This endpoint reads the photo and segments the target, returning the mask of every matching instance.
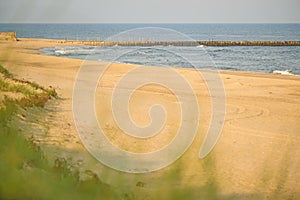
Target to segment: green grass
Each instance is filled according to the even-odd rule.
[[[8,92],[12,92],[21,93],[28,96],[29,95],[33,95],[37,93],[33,90],[29,90],[31,89],[25,85],[20,84],[10,83],[6,81],[0,77],[0,90],[3,91]]]
[[[33,143],[30,139],[26,139],[25,134],[16,126],[11,124],[13,119],[18,113],[20,109],[30,106],[43,106],[51,96],[58,96],[53,88],[46,89],[41,93],[30,92],[26,86],[21,84],[7,81],[1,78],[0,81],[0,91],[6,91],[23,93],[26,97],[19,99],[12,99],[6,96],[3,101],[3,105],[0,109],[0,156],[1,160],[0,167],[0,199],[90,199],[101,199],[105,196],[105,199],[118,199],[117,195],[109,186],[102,183],[97,176],[94,179],[86,181],[79,181],[78,172],[71,172],[68,166],[68,163],[61,159],[57,159],[53,165],[49,163],[38,146]],[[4,74],[6,78],[12,78],[8,71],[1,67],[0,72]],[[37,89],[43,88],[32,82],[31,86]],[[24,81],[14,81],[23,83]]]
[[[9,86],[10,84],[6,81],[0,77],[0,91],[8,91]]]
[[[92,199],[94,196],[99,198],[105,194],[106,199],[115,199],[114,193],[110,191],[109,187],[100,183],[98,180],[93,181],[79,182],[78,175],[69,171],[67,167],[67,163],[63,163],[52,166],[48,163],[43,154],[35,144],[25,138],[18,128],[9,125],[10,120],[14,114],[18,112],[19,106],[13,101],[5,103],[6,108],[0,110],[0,155],[1,159],[0,172],[1,179],[0,184],[0,199]]]
[[[6,69],[2,66],[0,64],[0,73],[1,73],[6,77],[11,78],[12,76],[12,74]]]
[[[0,199],[96,199],[101,199],[104,195],[106,199],[118,199],[109,186],[101,183],[96,176],[94,180],[84,181],[79,181],[78,177],[78,173],[70,171],[67,163],[58,159],[54,166],[48,163],[43,154],[38,147],[32,141],[25,138],[23,133],[15,126],[11,126],[10,124],[12,117],[16,115],[21,107],[19,101],[13,100],[6,98],[4,102],[5,107],[0,110],[0,156],[1,160],[0,171],[0,175],[1,179],[0,184]]]
[[[40,93],[36,91],[40,90],[47,94],[51,97],[55,97],[56,98],[58,96],[57,93],[54,88],[50,87],[49,88],[45,88],[42,86],[41,86],[35,82],[28,81],[24,80],[21,80],[14,78],[12,74],[6,69],[2,66],[0,64],[0,73],[3,74],[4,78],[4,79],[0,77],[0,90],[3,91],[10,92],[14,92],[21,93],[28,96],[31,95],[31,96],[34,95],[36,96],[41,94]],[[5,80],[6,78],[13,81],[14,83],[9,82]]]

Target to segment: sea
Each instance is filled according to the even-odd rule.
[[[202,46],[146,46],[142,47],[130,46],[87,46],[59,46],[52,48],[45,48],[40,51],[47,55],[92,60],[98,60],[123,63],[134,64],[145,66],[180,67],[206,69],[248,71],[271,73],[279,73],[287,75],[300,75],[300,46],[224,46],[220,47]],[[17,37],[22,38],[42,38],[72,40],[103,41],[128,41],[132,42],[151,41],[241,41],[247,40],[296,41],[300,41],[300,24],[0,24],[0,32],[7,31],[12,31],[17,33]]]

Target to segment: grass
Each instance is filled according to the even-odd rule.
[[[4,98],[3,105],[0,109],[0,156],[1,160],[0,169],[0,199],[90,199],[101,199],[104,195],[106,199],[117,199],[116,195],[109,186],[104,184],[96,176],[92,180],[84,181],[79,181],[78,171],[72,172],[69,170],[68,163],[61,159],[57,159],[53,166],[49,163],[38,146],[33,143],[30,139],[26,139],[23,132],[15,126],[11,125],[12,118],[17,115],[20,109],[30,106],[43,106],[51,96],[58,96],[53,88],[44,89],[42,93],[33,92],[29,92],[25,84],[20,84],[17,82],[25,82],[15,80],[14,82],[8,81],[4,79],[0,79],[0,90],[21,93],[27,96],[20,99],[14,99],[7,97]],[[5,77],[12,79],[12,75],[7,70],[1,66],[0,71]],[[30,83],[31,87],[39,89],[43,88],[34,83]]]
[[[0,75],[0,90],[6,92],[12,92],[21,93],[27,96],[37,96],[41,95],[41,94],[42,93],[37,91],[41,90],[44,94],[42,94],[43,95],[47,94],[50,97],[55,97],[55,99],[58,95],[55,89],[50,86],[49,88],[45,88],[41,86],[35,82],[28,81],[26,80],[22,80],[14,78],[12,74],[6,69],[2,66],[0,64],[0,72],[3,76],[2,78]],[[6,81],[9,80],[11,81]]]
[[[48,163],[40,149],[32,142],[26,139],[20,130],[16,127],[10,126],[10,119],[16,114],[20,108],[17,101],[11,100],[5,100],[5,110],[4,108],[0,110],[0,155],[1,159],[0,172],[1,179],[0,184],[0,199],[91,199],[94,197],[100,197],[104,194],[107,199],[115,199],[114,194],[107,185],[101,184],[99,180],[80,182],[76,173],[70,172],[67,166],[67,163],[58,160],[53,167]]]
[[[0,64],[0,73],[2,73],[5,77],[10,78],[12,77],[12,74],[6,69],[2,66]]]
[[[12,92],[21,93],[25,95],[32,95],[36,94],[36,93],[25,85],[12,83],[6,81],[0,77],[0,90],[6,92]]]

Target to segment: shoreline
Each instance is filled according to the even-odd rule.
[[[300,138],[298,133],[300,129],[299,121],[300,115],[300,77],[253,72],[231,71],[219,71],[226,91],[226,118],[222,134],[212,153],[207,159],[199,160],[197,154],[202,142],[204,133],[208,129],[210,121],[210,106],[209,95],[204,83],[198,80],[195,70],[184,68],[173,68],[190,81],[197,95],[201,109],[199,132],[193,143],[186,153],[173,165],[153,173],[133,175],[117,172],[103,165],[94,159],[84,148],[75,128],[72,111],[72,97],[74,81],[80,66],[84,60],[42,55],[39,48],[70,44],[74,46],[74,43],[63,43],[59,40],[22,39],[17,42],[0,42],[0,64],[7,68],[18,77],[34,81],[46,87],[51,86],[58,92],[59,99],[46,104],[47,115],[40,123],[47,124],[47,134],[42,135],[36,134],[35,138],[38,144],[42,146],[51,161],[58,157],[70,158],[72,163],[76,166],[83,175],[88,169],[107,183],[116,187],[125,186],[126,190],[134,192],[139,199],[150,197],[149,199],[157,199],[154,192],[164,193],[164,177],[171,172],[180,172],[180,179],[174,179],[167,181],[168,186],[178,190],[184,189],[190,186],[195,189],[195,195],[204,191],[209,179],[213,179],[216,186],[215,193],[222,197],[242,197],[252,199],[262,198],[283,199],[292,197],[295,199],[300,198],[300,191],[296,184],[300,177],[298,166],[300,162]],[[113,143],[125,149],[139,152],[149,149],[153,150],[161,143],[169,138],[155,138],[147,143],[135,143],[124,135],[113,135],[120,133],[113,121],[108,104],[112,90],[124,73],[136,67],[135,65],[127,65],[114,63],[100,82],[96,97],[99,102],[94,106],[98,109],[96,114],[106,113],[104,116],[99,115],[99,121],[103,121],[103,126]],[[143,108],[153,99],[165,102],[167,111],[171,111],[171,121],[167,121],[168,129],[165,133],[172,132],[179,125],[175,118],[177,111],[171,93],[152,86],[139,91],[134,95],[133,118],[142,124],[148,122],[147,113]],[[206,163],[211,158],[211,165],[208,170]],[[164,78],[164,73],[158,73],[159,78]],[[138,116],[146,114],[145,118]],[[137,185],[144,185],[144,187],[137,187]]]
[[[19,38],[19,41],[42,41],[48,44],[46,45],[48,46],[42,46],[38,48],[33,49],[37,51],[42,54],[46,56],[51,56],[44,53],[40,50],[44,48],[49,48],[59,46],[92,46],[93,42],[78,40],[63,40],[49,39],[29,38]],[[250,71],[236,70],[216,69],[198,69],[201,71],[211,71],[209,70],[215,71],[219,71],[220,73],[224,73],[231,74],[229,73],[241,75],[244,74],[250,75],[252,74],[253,76],[257,75],[262,76],[267,74],[271,74],[277,76],[279,77],[277,78],[283,78],[288,77],[290,78],[294,76],[300,76],[300,74],[292,74],[294,73],[289,74],[289,70],[275,70],[271,72],[266,72]],[[63,58],[74,59],[82,61],[84,60],[77,58],[70,58],[62,56],[55,56],[53,57]],[[125,63],[117,63],[115,64],[135,65],[137,64]],[[172,67],[180,69],[188,69],[183,67],[178,67],[170,66],[168,67]],[[102,62],[109,63],[106,61],[100,61]],[[146,65],[141,65],[144,66],[148,66]],[[156,67],[157,66],[152,66],[152,67]],[[299,40],[299,44],[300,46],[300,42]],[[98,45],[93,45],[96,46]]]

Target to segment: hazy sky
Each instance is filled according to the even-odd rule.
[[[300,23],[300,0],[0,0],[0,22],[41,22],[98,23]]]

